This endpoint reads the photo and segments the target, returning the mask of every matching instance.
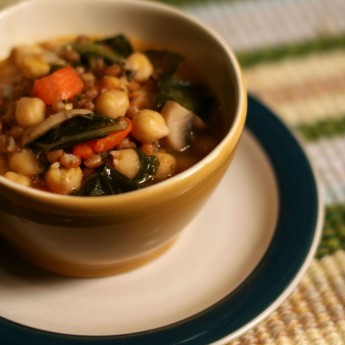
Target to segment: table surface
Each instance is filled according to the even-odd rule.
[[[319,176],[324,197],[325,219],[322,238],[315,257],[301,281],[286,301],[254,328],[229,344],[234,345],[267,344],[299,345],[310,344],[345,344],[345,143],[345,0],[165,0],[164,2],[172,4],[197,17],[217,31],[233,48],[241,64],[249,92],[267,105],[292,128],[299,134],[303,145]],[[16,1],[17,0],[0,0],[0,8]]]

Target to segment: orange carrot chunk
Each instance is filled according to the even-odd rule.
[[[126,120],[128,124],[127,128],[126,128],[122,130],[116,131],[103,138],[96,140],[92,143],[90,145],[95,153],[100,153],[105,152],[114,148],[121,143],[122,140],[126,138],[131,131],[132,129],[132,122],[127,117]]]
[[[150,156],[150,155],[154,155],[154,148],[153,144],[149,143],[151,144],[143,144],[141,145],[141,149],[143,153]]]
[[[91,157],[94,153],[94,152],[89,142],[84,142],[86,143],[81,143],[74,146],[72,151],[75,156],[79,156],[82,159],[86,159]]]
[[[84,87],[83,81],[79,75],[72,66],[67,66],[62,68],[61,68],[49,75],[37,80],[35,80],[33,88],[33,95],[42,99],[47,105],[51,105],[59,101],[69,100],[82,91]]]
[[[94,154],[96,154],[108,151],[114,148],[121,143],[122,140],[126,138],[132,129],[132,122],[127,118],[125,118],[128,124],[128,125],[125,129],[116,131],[103,138],[92,140],[75,145],[72,150],[74,155],[78,156],[82,159],[90,158]]]

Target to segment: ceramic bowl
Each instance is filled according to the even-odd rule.
[[[121,32],[136,39],[152,43],[183,54],[206,80],[219,99],[225,115],[226,136],[208,156],[186,171],[153,186],[136,191],[114,196],[94,197],[78,197],[57,195],[21,186],[0,176],[1,233],[20,254],[37,265],[54,272],[69,276],[92,277],[109,275],[138,266],[158,256],[171,245],[176,237],[201,209],[222,178],[233,157],[244,127],[246,112],[246,94],[239,66],[233,53],[220,37],[203,24],[175,8],[155,2],[128,0],[30,0],[18,4],[0,13],[0,51],[4,59],[13,46],[24,43],[32,43],[60,36],[81,34],[92,35],[113,35]]]

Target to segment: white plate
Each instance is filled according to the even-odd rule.
[[[20,260],[2,241],[0,259],[0,338],[6,340],[6,344],[16,344],[25,339],[25,344],[47,343],[52,344],[165,344],[225,342],[240,334],[255,324],[276,307],[291,291],[301,277],[314,253],[320,233],[322,214],[315,179],[307,159],[294,137],[272,113],[250,97],[247,127],[232,165],[218,188],[201,213],[183,232],[172,247],[156,260],[133,271],[111,277],[96,279],[75,279],[60,277],[42,271]]]

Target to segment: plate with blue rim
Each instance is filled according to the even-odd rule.
[[[311,164],[299,141],[287,126],[269,109],[253,97],[249,96],[248,116],[244,133],[234,160],[220,185],[201,213],[182,233],[174,245],[157,259],[144,266],[117,276],[95,279],[75,279],[55,276],[31,266],[16,256],[4,242],[0,240],[0,339],[2,344],[51,345],[92,344],[103,345],[166,344],[224,344],[252,328],[266,317],[286,299],[303,276],[315,254],[322,229],[323,215],[323,206],[316,177]]]

